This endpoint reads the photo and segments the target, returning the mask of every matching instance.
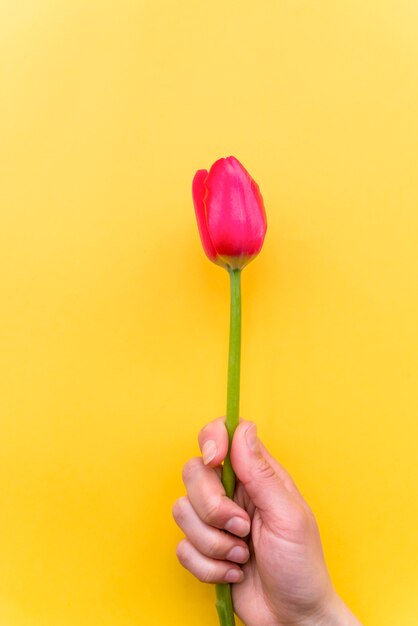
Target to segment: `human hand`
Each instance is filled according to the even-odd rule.
[[[190,460],[184,465],[183,474],[187,495],[176,501],[173,508],[174,518],[187,537],[177,546],[177,555],[182,565],[203,582],[216,583],[232,583],[234,609],[246,626],[361,626],[334,590],[324,559],[318,527],[313,514],[288,473],[269,453],[257,437],[255,424],[242,420],[235,432],[231,450],[231,462],[238,478],[234,501],[227,498],[220,480],[220,466],[226,455],[228,447],[228,437],[223,419],[216,419],[199,432],[199,443],[203,458],[197,457]]]

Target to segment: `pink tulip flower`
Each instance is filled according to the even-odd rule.
[[[229,270],[240,270],[252,260],[261,251],[267,227],[266,215],[262,198],[258,185],[235,157],[231,156],[216,161],[209,170],[198,170],[194,178],[192,188],[195,211],[202,244],[207,257],[215,263]]]

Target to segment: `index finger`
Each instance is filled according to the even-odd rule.
[[[205,426],[199,433],[198,438],[199,446],[201,450],[204,464],[213,468],[221,465],[227,454],[228,448],[228,434],[225,425],[225,416],[214,420]]]

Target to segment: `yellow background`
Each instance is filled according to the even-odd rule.
[[[206,260],[200,245],[191,202],[191,180],[195,170],[231,153],[238,157],[262,187],[270,225],[262,255],[244,271],[242,415],[257,421],[262,438],[293,475],[318,517],[330,571],[339,592],[367,626],[414,626],[418,610],[417,521],[418,191],[417,168],[418,103],[418,4],[407,0],[158,1],[2,0],[0,9],[0,624],[6,626],[97,626],[214,625],[213,589],[197,582],[177,564],[173,549],[181,535],[170,518],[172,501],[183,492],[180,475],[182,463],[197,452],[196,433],[204,423],[224,412],[228,323],[228,282],[226,273]]]

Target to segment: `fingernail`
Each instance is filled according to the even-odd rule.
[[[255,424],[253,424],[246,430],[245,435],[247,445],[250,449],[250,450],[254,451],[256,450],[258,446],[257,429]]]
[[[226,557],[227,559],[228,560],[240,563],[244,563],[248,560],[249,556],[249,553],[248,549],[241,546],[234,546],[229,552]]]
[[[233,517],[225,524],[224,528],[229,532],[238,536],[243,537],[247,536],[250,531],[250,523],[242,518],[237,517]]]
[[[206,441],[202,448],[202,452],[203,462],[206,465],[210,463],[215,457],[217,452],[217,448],[216,443],[214,440],[210,440]]]
[[[242,581],[244,576],[242,571],[234,569],[231,569],[226,572],[225,579],[225,581],[231,583],[236,583]]]

